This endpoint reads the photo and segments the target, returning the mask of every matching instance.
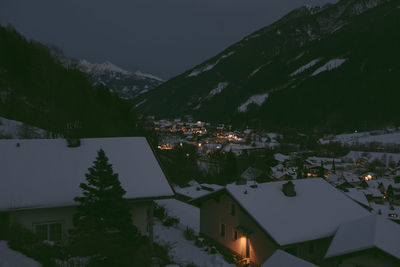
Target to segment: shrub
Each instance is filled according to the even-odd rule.
[[[184,232],[184,235],[187,240],[194,240],[195,238],[194,230],[188,227],[187,226]]]
[[[173,217],[168,217],[163,221],[163,225],[167,227],[175,226],[180,222],[179,218]]]
[[[41,263],[44,266],[54,266],[54,260],[57,258],[63,258],[62,250],[59,246],[55,245],[51,245],[43,242],[32,232],[28,230],[17,224],[14,224],[10,226],[7,236],[8,244],[11,249],[18,251],[25,255],[34,259]]]
[[[155,205],[154,210],[154,217],[155,217],[162,221],[167,217],[167,215],[166,211],[164,207],[159,205]]]

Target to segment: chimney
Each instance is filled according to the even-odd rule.
[[[284,184],[283,183],[282,190],[285,195],[285,196],[292,197],[296,196],[295,186],[292,181],[290,181],[288,182]]]

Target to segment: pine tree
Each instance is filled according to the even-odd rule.
[[[336,169],[335,162],[333,159],[332,164],[332,173],[336,174]]]
[[[318,172],[318,177],[324,178],[325,174],[325,169],[323,163],[323,161],[321,161],[321,165]]]
[[[86,175],[87,184],[83,183],[79,185],[83,191],[83,196],[74,199],[78,204],[76,213],[73,218],[74,228],[70,231],[71,245],[72,249],[82,256],[91,256],[96,255],[101,258],[100,263],[96,261],[95,265],[130,266],[122,263],[129,262],[133,260],[132,252],[139,244],[142,240],[135,226],[133,225],[128,203],[123,197],[126,192],[122,187],[118,179],[118,175],[113,172],[112,165],[108,163],[108,159],[102,149],[99,149],[96,159]]]

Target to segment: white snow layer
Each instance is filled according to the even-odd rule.
[[[311,75],[311,76],[315,76],[322,72],[327,71],[329,71],[336,68],[340,67],[343,63],[347,61],[347,59],[337,58],[336,59],[332,59],[326,63],[326,64],[314,71]]]
[[[44,130],[33,126],[30,126],[19,121],[11,120],[5,119],[7,118],[0,117],[0,136],[2,136],[12,138],[19,138],[22,136],[27,134],[30,135],[29,138],[42,138],[46,137],[48,133]]]
[[[230,84],[227,82],[221,82],[219,83],[218,83],[217,87],[211,90],[206,98],[207,98],[207,99],[212,97],[216,95],[217,94],[221,93],[223,89],[224,89]]]
[[[294,180],[295,190],[297,195],[293,197],[288,197],[283,194],[282,189],[282,185],[286,182],[275,182],[259,184],[257,188],[252,188],[246,185],[229,185],[226,187],[228,191],[241,205],[276,242],[281,245],[287,245],[326,237],[333,236],[340,224],[349,221],[370,215],[369,212],[327,182],[320,178],[313,179]]]
[[[247,100],[241,104],[238,108],[238,112],[246,112],[248,107],[248,105],[252,104],[256,104],[256,105],[260,106],[265,102],[268,97],[269,94],[267,93],[263,94],[255,95],[252,96]]]
[[[6,241],[0,241],[0,267],[39,267],[42,265],[32,259],[29,258],[19,252],[10,249],[7,244]]]
[[[297,75],[301,73],[310,68],[319,62],[322,58],[319,58],[315,59],[304,65],[299,68],[289,75],[292,77]],[[296,57],[296,59],[302,56],[304,53]]]
[[[400,235],[400,225],[397,224],[389,220],[376,215],[370,215],[370,216],[355,220],[344,224],[340,226],[335,235],[325,256],[327,258],[364,250],[371,248],[377,248],[393,256],[398,259],[400,259],[400,250],[398,246],[398,242]]]
[[[173,192],[154,155],[152,150],[144,137],[126,137],[122,138],[104,138],[82,139],[79,147],[69,148],[66,141],[62,139],[5,140],[0,140],[0,210],[26,208],[76,205],[74,197],[83,195],[79,185],[86,182],[85,176],[97,155],[97,151],[102,148],[113,167],[114,172],[119,174],[119,179],[122,186],[126,191],[125,198],[132,199],[150,197],[164,197],[173,196]]]
[[[249,74],[249,77],[251,77],[255,75],[255,74],[259,72],[264,65],[262,65],[256,69]]]
[[[317,267],[317,266],[300,258],[294,256],[286,252],[279,249],[274,252],[274,254],[260,267],[287,267],[291,266],[302,267]]]
[[[155,76],[151,74],[145,73],[140,72],[142,71],[137,71],[136,70],[135,75],[140,76],[147,78],[148,78],[160,81],[160,82],[164,82],[165,80],[156,76]]]
[[[331,142],[339,142],[343,144],[365,144],[369,143],[376,142],[384,144],[400,144],[400,132],[391,133],[385,134],[373,135],[372,136],[370,132],[362,132],[358,133],[344,134],[337,135],[332,138],[328,139],[321,139],[320,142],[322,144],[327,144]]]
[[[203,249],[195,246],[194,241],[186,240],[181,229],[179,229],[172,227],[164,227],[159,221],[155,221],[154,228],[154,238],[155,242],[162,244],[167,244],[171,247],[169,253],[173,261],[177,262],[181,266],[185,266],[189,264],[194,264],[199,267],[234,267],[237,265],[229,264],[224,260],[222,255],[218,253],[214,254],[210,254]]]
[[[226,54],[221,56],[218,60],[213,63],[207,65],[203,67],[194,70],[186,77],[191,77],[196,76],[203,72],[208,71],[214,68],[219,62],[225,58],[226,58],[234,54],[234,51],[232,51]]]
[[[86,72],[90,73],[103,74],[108,72],[119,73],[126,75],[130,74],[131,73],[107,61],[103,63],[91,63],[84,59],[80,61],[79,62],[79,67],[85,71]]]
[[[163,206],[166,210],[169,216],[176,217],[180,219],[179,228],[184,231],[188,227],[194,230],[195,234],[199,234],[200,230],[200,209],[197,207],[175,199],[166,199],[164,200],[157,200],[155,201],[158,205]]]

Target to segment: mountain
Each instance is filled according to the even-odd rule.
[[[118,136],[131,136],[138,132],[138,124],[130,102],[119,98],[116,94],[111,93],[106,86],[94,86],[85,73],[73,68],[66,68],[59,59],[53,56],[50,49],[44,45],[35,41],[26,39],[11,26],[4,27],[0,26],[0,116],[12,120],[23,122],[45,130],[57,136],[62,135],[68,137],[95,137]]]
[[[92,77],[94,84],[101,84],[105,85],[124,99],[132,99],[158,86],[164,82],[162,79],[150,74],[144,74],[139,71],[132,73],[121,68],[109,62],[105,62],[100,64],[92,63],[85,60],[82,60],[75,63],[78,69],[88,74]]]
[[[335,4],[331,4],[321,7],[302,7],[291,12],[276,22],[257,31],[229,47],[217,55],[178,76],[171,79],[155,89],[135,99],[137,108],[142,112],[164,117],[180,117],[187,114],[203,120],[216,121],[245,126],[282,129],[293,128],[304,131],[317,130],[329,132],[338,132],[346,130],[361,130],[379,127],[383,125],[400,123],[400,106],[398,102],[400,95],[400,22],[400,10],[398,0],[341,0]]]

